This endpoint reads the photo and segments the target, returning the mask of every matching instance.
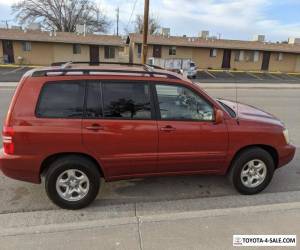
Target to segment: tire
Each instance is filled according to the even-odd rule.
[[[48,197],[58,206],[64,209],[77,210],[88,206],[94,201],[99,191],[100,185],[100,175],[96,165],[87,158],[79,156],[67,156],[58,159],[51,164],[46,174],[45,187]],[[72,191],[72,193],[70,197],[70,191]]]
[[[253,195],[261,192],[268,186],[272,179],[274,174],[275,166],[274,161],[272,157],[268,152],[261,148],[257,147],[253,147],[239,153],[233,162],[229,174],[229,179],[232,184],[239,193],[246,195]],[[261,168],[260,172],[257,170]],[[251,169],[251,165],[253,168],[254,170]],[[254,180],[256,177],[256,181]]]

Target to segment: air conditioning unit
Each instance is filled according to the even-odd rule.
[[[211,32],[208,31],[202,31],[199,33],[199,37],[203,39],[207,39],[209,37],[209,33]]]
[[[41,24],[39,23],[30,23],[32,24],[28,25],[27,29],[30,30],[36,30],[40,31],[41,29]]]
[[[288,41],[289,44],[300,44],[300,38],[289,38]]]
[[[161,35],[165,37],[170,37],[170,28],[161,28]]]
[[[253,41],[261,42],[265,42],[265,35],[255,35]]]

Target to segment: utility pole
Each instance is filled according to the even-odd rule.
[[[146,64],[147,62],[147,58],[148,44],[147,46],[148,33],[149,15],[149,0],[145,0],[144,9],[144,20],[143,33],[143,37],[142,54],[142,64]]]
[[[116,10],[117,16],[117,36],[119,36],[119,6]]]

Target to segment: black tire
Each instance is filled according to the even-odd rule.
[[[232,184],[239,193],[246,195],[253,195],[259,193],[265,189],[269,184],[272,180],[275,168],[274,160],[270,154],[265,150],[261,148],[257,147],[253,147],[245,150],[238,154],[234,160],[231,167],[229,174],[229,179]],[[246,164],[252,160],[257,160],[255,159],[262,161],[266,166],[267,171],[266,176],[263,182],[259,186],[255,187],[248,187],[244,185],[241,179],[241,172],[243,168]]]
[[[97,168],[99,168],[93,162],[88,159],[84,157],[78,156],[66,156],[56,160],[50,165],[48,170],[46,174],[45,184],[45,188],[48,196],[56,205],[64,209],[77,210],[86,207],[94,201],[99,191],[100,185],[100,174]],[[69,201],[61,197],[57,191],[56,186],[57,180],[61,174],[65,171],[70,169],[75,169],[80,171],[85,174],[89,181],[89,188],[85,196],[81,200],[75,201]]]

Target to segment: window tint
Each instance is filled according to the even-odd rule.
[[[212,121],[214,118],[214,114],[213,107],[202,98],[190,90],[184,87],[167,85],[157,85],[156,87],[159,104],[160,111],[162,120],[185,120],[208,121]]]
[[[104,115],[105,117],[127,119],[151,119],[150,93],[148,84],[136,83],[103,83],[102,87],[103,95]]]
[[[101,103],[100,83],[98,82],[88,82],[87,87],[87,92],[86,111],[86,115],[85,113],[86,118],[93,119],[101,118],[103,114],[102,112]]]
[[[84,84],[77,82],[59,82],[55,83],[49,83],[45,84],[43,88],[40,96],[39,103],[37,110],[37,116],[47,118],[81,118],[83,113],[84,93]]]

